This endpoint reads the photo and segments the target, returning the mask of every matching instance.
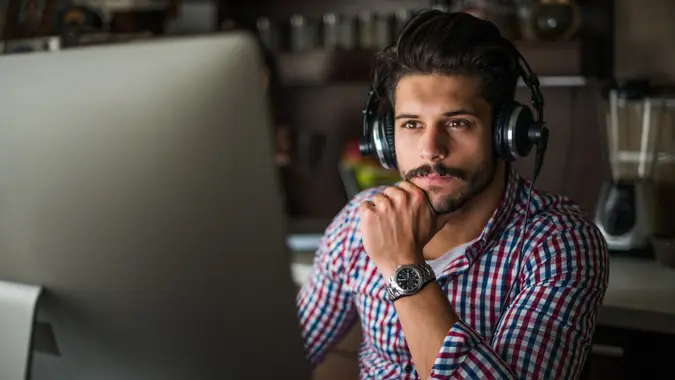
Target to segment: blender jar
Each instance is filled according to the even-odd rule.
[[[608,91],[608,105],[606,114],[610,165],[612,170],[612,176],[615,181],[624,180],[630,181],[652,177],[655,163],[661,152],[657,152],[661,120],[663,118],[665,105],[663,99],[654,97],[654,91],[647,81],[617,81],[616,85]]]

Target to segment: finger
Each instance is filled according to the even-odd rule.
[[[402,182],[401,180],[399,187],[407,191],[408,192],[415,193],[415,192],[419,193],[423,193],[425,191],[419,187],[412,182],[407,180],[403,180]]]
[[[362,219],[367,217],[374,212],[375,212],[375,206],[372,201],[368,200],[361,202],[360,206],[359,207],[359,213]]]
[[[388,186],[384,191],[385,195],[392,200],[393,204],[401,205],[405,203],[408,197],[408,195],[405,190],[395,186]]]
[[[427,196],[425,192],[420,188],[411,182],[409,181],[402,181],[399,186],[402,189],[409,195],[410,202],[416,205],[419,205],[427,201]]]
[[[375,194],[372,199],[372,203],[374,204],[375,210],[382,211],[389,209],[392,205],[392,201],[390,198],[383,194]]]

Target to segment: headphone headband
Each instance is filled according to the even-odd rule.
[[[544,99],[540,89],[540,83],[537,75],[532,70],[527,61],[514,45],[509,41],[507,41],[511,47],[516,59],[516,63],[519,76],[531,92],[531,102],[536,114],[535,122],[539,123],[543,123],[544,115],[543,116]]]
[[[531,93],[531,102],[536,114],[535,125],[531,130],[531,134],[530,138],[536,147],[536,153],[533,171],[532,182],[537,178],[543,164],[545,154],[547,147],[549,132],[545,124],[543,111],[544,105],[544,99],[540,89],[540,82],[537,76],[531,68],[527,61],[513,43],[505,39],[512,49],[517,61],[516,63],[519,74],[525,84],[529,89]]]

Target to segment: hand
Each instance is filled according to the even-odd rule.
[[[435,214],[424,191],[409,181],[403,181],[398,187],[392,186],[387,188],[383,194],[375,195],[372,200],[363,202],[360,207],[360,228],[365,251],[377,266],[384,278],[388,279],[400,265],[423,263],[422,250],[427,243],[438,231],[438,225]]]

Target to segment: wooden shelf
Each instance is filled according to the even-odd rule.
[[[166,10],[169,6],[169,2],[164,0],[106,0],[106,9],[111,12],[127,12],[134,11],[132,12],[145,11]]]
[[[572,75],[568,76],[564,75],[548,75],[546,76],[539,76],[540,87],[582,87],[587,85],[588,81],[586,77],[578,75]],[[525,86],[521,79],[518,83],[519,86]]]
[[[288,86],[319,85],[345,83],[368,83],[372,77],[372,68],[374,61],[374,52],[365,50],[342,51],[338,50],[316,50],[305,52],[293,53],[285,52],[278,55],[280,78],[283,85]],[[540,42],[517,42],[516,46],[532,68],[540,76],[541,86],[584,86],[586,82],[582,69],[581,54],[581,44],[576,41],[548,43]]]
[[[374,57],[373,52],[361,50],[347,51],[339,51],[317,50],[308,52],[294,53],[281,53],[278,57],[278,62],[281,82],[285,85],[309,85],[326,84],[336,82],[344,83],[351,82],[369,82]]]

